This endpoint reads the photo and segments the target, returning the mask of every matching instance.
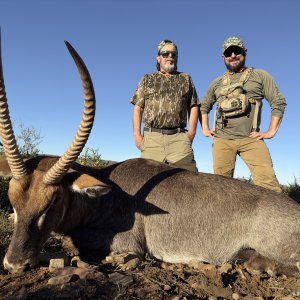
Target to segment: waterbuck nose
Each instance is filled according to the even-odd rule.
[[[7,256],[5,256],[3,261],[3,265],[6,270],[11,273],[22,273],[26,271],[35,266],[30,260],[26,260],[25,262],[19,262],[13,263],[8,260]]]

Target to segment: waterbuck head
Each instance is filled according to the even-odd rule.
[[[93,188],[97,189],[103,187],[102,183],[96,179],[85,174],[73,174],[69,172],[71,167],[81,152],[91,132],[95,114],[95,95],[92,82],[88,71],[83,61],[71,45],[65,41],[67,47],[77,66],[82,82],[84,94],[84,111],[79,128],[71,144],[61,158],[41,156],[24,161],[19,152],[13,130],[8,108],[3,76],[1,52],[1,35],[0,37],[0,132],[5,154],[9,168],[3,168],[2,173],[9,169],[12,177],[10,181],[8,194],[15,213],[14,231],[9,248],[4,259],[4,267],[11,272],[18,272],[23,271],[28,267],[34,267],[37,263],[39,253],[44,242],[48,239],[50,232],[60,227],[68,208],[70,195],[70,187],[82,191]]]

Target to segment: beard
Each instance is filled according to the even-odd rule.
[[[176,71],[177,69],[177,68],[176,64],[161,64],[160,67],[161,69],[168,73],[171,73]]]
[[[229,61],[228,63],[225,59],[224,62],[225,64],[227,69],[232,72],[236,72],[243,68],[245,65],[245,57],[242,57],[238,59],[239,61],[240,62],[235,65],[231,65]]]

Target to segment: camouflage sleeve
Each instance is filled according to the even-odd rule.
[[[269,73],[264,70],[259,69],[261,70],[256,70],[259,72],[262,82],[262,86],[264,98],[269,102],[271,108],[272,114],[272,116],[277,116],[282,117],[284,113],[286,105],[286,101],[284,97],[279,90],[275,82]]]
[[[190,108],[194,106],[200,106],[200,103],[195,86],[192,79],[190,75],[189,76],[189,84],[190,88],[189,93],[189,107],[187,108]]]
[[[216,82],[218,81],[214,80],[209,86],[207,90],[201,103],[201,107],[200,109],[202,114],[208,114],[212,109],[212,108],[216,101],[215,90]]]
[[[147,75],[145,75],[140,81],[137,87],[135,92],[130,101],[133,105],[137,105],[141,107],[142,108],[144,108],[145,104],[145,84]]]

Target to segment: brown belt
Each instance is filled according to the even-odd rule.
[[[168,129],[149,128],[144,128],[144,131],[151,132],[157,132],[162,134],[171,135],[178,133],[185,132],[186,132],[186,129],[182,128]]]

